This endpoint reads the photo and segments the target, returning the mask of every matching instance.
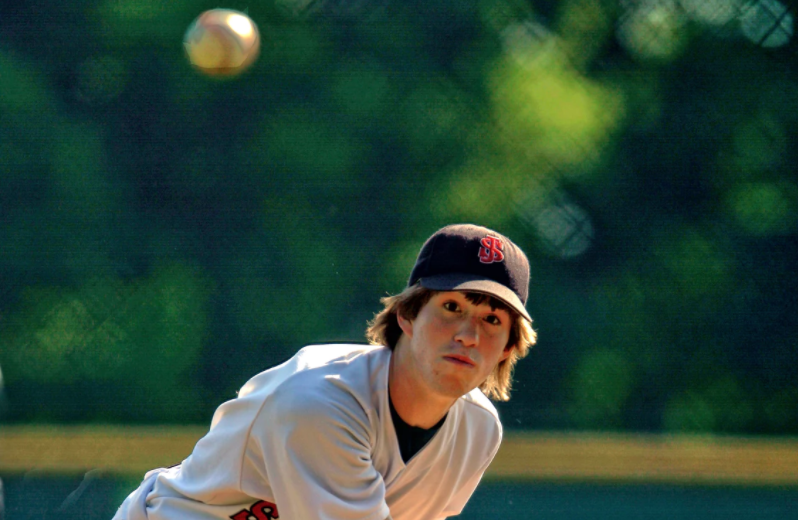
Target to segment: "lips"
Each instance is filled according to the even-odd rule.
[[[458,365],[471,367],[475,367],[476,363],[470,358],[468,356],[456,354],[451,354],[444,356],[444,359]]]

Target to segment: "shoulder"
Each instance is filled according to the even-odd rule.
[[[344,344],[326,344],[310,345],[302,348],[286,361],[254,376],[239,390],[238,397],[258,396],[262,397],[272,393],[283,386],[291,384],[292,378],[303,377],[311,379],[327,372],[333,372],[351,364],[354,369],[377,365],[381,362],[386,362],[390,357],[390,351],[384,347],[362,344]]]
[[[375,407],[374,398],[382,390],[383,384],[380,375],[387,372],[387,362],[390,358],[390,351],[382,347],[352,344],[326,344],[309,346],[300,350],[295,357],[296,366],[294,372],[277,386],[268,398],[268,406],[273,412],[283,416],[288,414],[299,417],[319,417],[332,414],[359,415],[367,414]]]
[[[384,347],[377,345],[350,343],[328,343],[326,344],[315,344],[306,346],[300,349],[294,356],[300,363],[303,367],[310,368],[334,362],[350,362],[359,356],[368,355],[372,355],[388,349]]]
[[[301,391],[318,387],[327,388],[331,386],[345,387],[349,386],[357,388],[363,385],[367,385],[373,382],[372,374],[386,368],[390,359],[390,350],[384,347],[364,344],[320,344],[307,346],[301,349],[294,357],[296,365],[293,373],[281,386],[281,390]]]

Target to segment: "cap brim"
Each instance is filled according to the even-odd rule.
[[[487,294],[494,297],[503,302],[520,315],[531,322],[532,320],[520,299],[511,289],[495,281],[470,274],[456,273],[451,273],[421,278],[418,283],[427,289],[439,291],[469,291]]]

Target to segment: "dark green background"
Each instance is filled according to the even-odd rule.
[[[285,359],[307,342],[360,339],[382,296],[402,290],[418,247],[429,234],[449,222],[476,222],[506,233],[529,253],[533,269],[529,308],[541,341],[517,369],[513,400],[499,409],[508,428],[713,432],[781,435],[798,433],[798,322],[795,318],[798,277],[797,95],[794,14],[778,2],[445,1],[297,2],[289,0],[224,5],[249,12],[262,32],[262,53],[252,69],[231,81],[206,78],[191,68],[182,50],[183,31],[201,11],[219,4],[185,0],[22,0],[5,6],[0,23],[0,360],[5,388],[3,422],[208,422],[212,411],[255,373]]]

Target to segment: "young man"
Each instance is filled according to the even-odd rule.
[[[530,268],[525,254],[507,238],[486,228],[472,225],[450,225],[438,231],[424,243],[403,293],[382,299],[385,306],[366,331],[371,345],[343,344],[306,346],[287,362],[253,377],[241,390],[237,398],[221,405],[214,414],[210,431],[179,466],[153,470],[119,508],[114,520],[434,520],[459,515],[500,446],[502,430],[498,414],[486,396],[507,401],[514,363],[526,355],[536,338],[526,306]]]

